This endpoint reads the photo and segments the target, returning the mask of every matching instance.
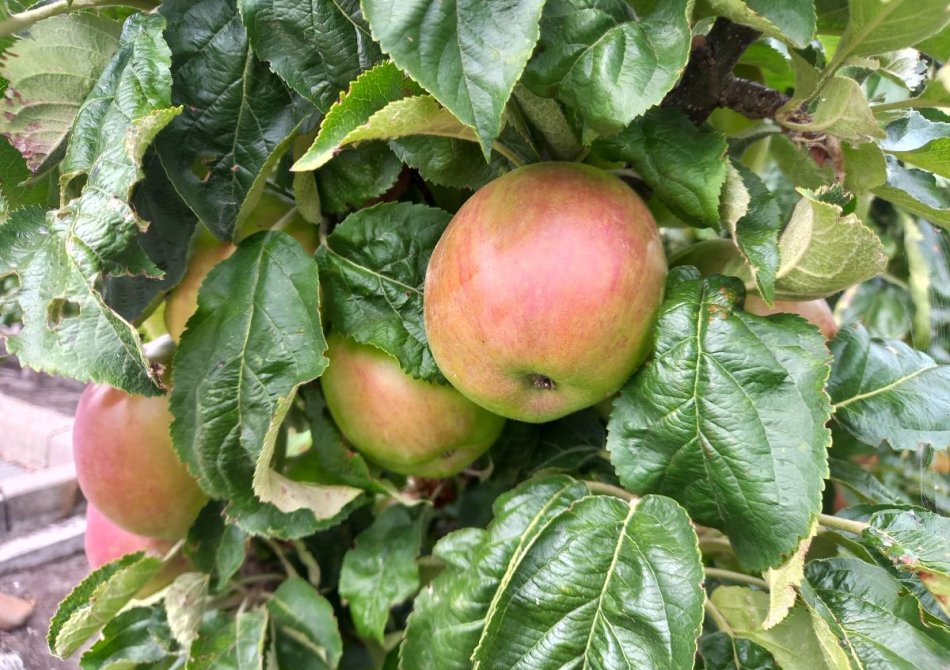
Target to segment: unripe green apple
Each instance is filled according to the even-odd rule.
[[[462,394],[496,414],[529,422],[545,422],[602,401],[617,391],[646,357],[651,346],[654,321],[662,296],[667,266],[656,225],[643,201],[619,179],[590,165],[548,162],[525,166],[495,180],[478,190],[458,211],[434,250],[427,272],[424,297],[425,328],[435,360],[446,377]]]
[[[733,241],[724,239],[715,239],[697,243],[685,249],[671,259],[670,266],[690,265],[697,267],[703,276],[719,273],[728,274],[737,272],[744,266]],[[744,311],[761,316],[767,316],[778,313],[791,313],[800,315],[818,328],[826,339],[832,339],[838,331],[838,325],[830,307],[824,299],[804,301],[789,301],[775,300],[773,307],[769,307],[757,293],[748,292],[744,306]]]
[[[132,533],[149,537],[176,540],[184,536],[207,499],[173,449],[169,432],[172,419],[167,396],[148,397],[132,395],[106,385],[88,385],[81,396],[77,408],[73,432],[74,458],[78,482],[86,498],[115,524]]]
[[[452,388],[415,379],[405,373],[394,358],[375,347],[361,344],[332,333],[327,339],[330,364],[320,380],[329,411],[347,441],[372,461],[394,472],[432,478],[453,476],[481,455],[498,439],[504,424],[504,419],[485,410],[468,400]]]

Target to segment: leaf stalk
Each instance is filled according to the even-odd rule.
[[[760,578],[745,574],[723,569],[711,567],[705,567],[704,571],[707,577],[755,586],[765,589],[769,588],[768,582]]]
[[[820,524],[825,527],[837,530],[841,530],[850,533],[860,535],[871,526],[867,523],[846,519],[830,515],[821,514],[818,519]]]
[[[159,3],[152,0],[58,0],[58,1],[39,7],[29,9],[12,15],[0,22],[0,37],[12,35],[25,30],[39,21],[66,13],[89,9],[119,6],[124,6],[149,11],[157,7]]]

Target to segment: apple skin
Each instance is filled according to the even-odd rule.
[[[817,327],[826,339],[832,339],[838,331],[838,325],[829,304],[823,299],[804,301],[788,301],[776,300],[771,308],[756,293],[748,292],[743,309],[747,312],[761,316],[768,316],[779,313],[787,313],[798,314]],[[693,265],[705,276],[720,273],[731,274],[730,269],[737,271],[742,265],[734,242],[724,239],[714,239],[693,244],[671,258],[670,265],[674,267],[682,265]]]
[[[617,391],[649,354],[655,317],[662,300],[666,262],[656,225],[644,202],[619,179],[596,168],[580,164],[547,162],[522,167],[494,180],[475,193],[457,212],[433,252],[426,276],[424,300],[426,334],[436,362],[451,384],[472,401],[499,415],[528,422],[546,422],[602,401]]]
[[[176,540],[183,537],[208,499],[179,459],[173,448],[169,432],[172,420],[167,396],[148,397],[132,395],[106,385],[88,385],[82,394],[77,407],[73,432],[73,451],[78,482],[86,498],[115,524],[132,533],[149,537]]]
[[[91,504],[87,503],[84,545],[85,554],[92,569],[96,569],[125,555],[140,551],[161,558],[174,546],[175,541],[145,537],[128,532],[113,523]],[[152,578],[143,587],[135,596],[142,599],[166,586],[178,576],[190,568],[189,561],[179,553]]]
[[[415,379],[405,373],[393,357],[374,347],[360,344],[332,332],[327,339],[330,363],[320,380],[329,411],[340,430],[350,444],[372,461],[394,472],[428,478],[449,477],[459,472],[485,452],[496,441],[506,420],[477,406],[452,388]]]

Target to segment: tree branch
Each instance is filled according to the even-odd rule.
[[[696,39],[688,63],[678,84],[664,99],[662,106],[682,108],[693,122],[699,125],[718,107],[728,107],[751,119],[772,118],[778,109],[788,102],[788,96],[756,82],[735,77],[733,70],[746,48],[759,37],[760,33],[752,28],[735,24],[720,16],[706,36]]]

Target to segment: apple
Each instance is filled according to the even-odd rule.
[[[172,419],[167,396],[148,397],[132,395],[106,385],[89,385],[83,392],[78,403],[73,430],[74,461],[79,485],[86,498],[115,524],[132,533],[149,537],[176,540],[185,535],[207,498],[174,452],[169,432]]]
[[[412,378],[402,370],[394,357],[372,346],[357,343],[332,332],[327,338],[330,363],[320,380],[330,414],[349,444],[379,465],[396,473],[432,478],[453,476],[481,455],[498,439],[505,421],[468,400],[453,388]]]
[[[175,545],[175,541],[145,537],[131,533],[115,525],[91,504],[87,503],[84,545],[85,554],[92,569],[96,569],[125,555],[141,551],[162,559]],[[188,561],[180,552],[166,564],[136,595],[140,598],[148,596],[167,585],[176,577],[190,568]]]
[[[186,271],[180,283],[170,292],[166,302],[164,316],[166,328],[174,340],[178,343],[190,317],[197,310],[197,297],[201,284],[212,269],[235,251],[236,244],[219,241],[204,228],[199,228],[192,242]],[[239,239],[263,230],[280,230],[293,236],[309,254],[314,254],[319,242],[318,228],[303,219],[290,202],[273,193],[264,192],[258,204],[238,231]]]
[[[696,266],[703,275],[737,273],[743,264],[734,243],[730,240],[722,239],[713,239],[694,244],[674,256],[670,262],[670,266],[689,265]],[[804,301],[791,301],[775,300],[772,308],[756,293],[748,292],[744,306],[746,312],[761,316],[767,316],[778,313],[791,313],[800,315],[818,328],[826,339],[832,339],[839,330],[832,309],[824,299]]]
[[[599,169],[582,164],[546,162],[517,169],[483,186],[460,208],[436,246],[428,266],[424,296],[425,329],[436,363],[454,387],[474,402],[499,415],[529,422],[546,422],[595,404],[614,394],[645,359],[652,344],[653,325],[662,297],[667,265],[656,225],[644,202],[619,179]]]

